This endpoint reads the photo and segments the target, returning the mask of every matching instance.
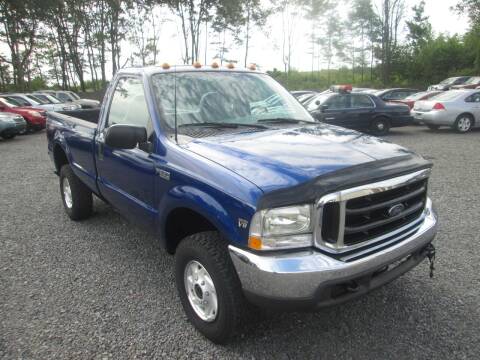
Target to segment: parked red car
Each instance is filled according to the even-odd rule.
[[[463,84],[459,85],[455,85],[450,88],[453,89],[476,89],[479,85],[480,87],[480,76],[473,76],[475,77],[471,77],[468,81]]]
[[[443,92],[442,91],[432,90],[434,91],[429,91],[419,92],[409,96],[407,98],[400,100],[392,100],[389,102],[394,102],[401,103],[405,104],[409,106],[410,110],[412,110],[414,106],[416,101],[426,100],[431,98],[436,95],[437,95]]]
[[[46,128],[46,111],[43,109],[31,107],[25,107],[21,106],[17,103],[12,100],[8,101],[0,97],[0,111],[18,114],[22,116],[26,120],[27,124],[27,131],[37,131]]]

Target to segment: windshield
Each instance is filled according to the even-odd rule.
[[[26,96],[31,100],[32,100],[37,103],[40,104],[47,104],[50,103],[46,100],[39,98],[38,97],[33,95],[27,94]]]
[[[6,99],[2,98],[0,98],[0,103],[2,103],[8,106],[13,108],[21,106],[20,105],[18,102],[17,102],[13,100],[9,100],[7,101]]]
[[[72,91],[69,91],[68,93],[72,99],[73,98],[75,100],[79,100],[80,98],[77,94]]]
[[[310,100],[309,100],[307,104],[305,104],[308,111],[314,111],[318,109],[320,105],[324,103],[327,100],[334,94],[332,93],[327,93],[325,94],[321,94],[316,96]]]
[[[443,93],[438,94],[440,95],[435,96],[435,100],[442,101],[448,101],[453,100],[459,97],[464,94],[465,94],[465,92],[460,90],[460,91],[451,90]]]
[[[309,114],[288,91],[267,75],[254,73],[240,72],[223,72],[206,71],[200,72],[160,73],[152,76],[153,91],[160,109],[162,118],[170,128],[175,128],[175,115],[179,126],[187,126],[193,124],[210,124],[214,123],[252,125],[271,120],[285,119],[314,122]]]
[[[470,78],[467,82],[464,83],[468,85],[480,83],[480,77],[474,77]]]
[[[439,83],[442,84],[450,84],[454,82],[456,82],[454,81],[458,78],[454,77],[446,79]]]

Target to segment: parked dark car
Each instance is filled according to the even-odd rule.
[[[316,120],[323,122],[348,128],[373,132],[377,135],[383,135],[387,133],[391,127],[399,127],[409,125],[413,123],[413,118],[410,114],[410,109],[405,104],[388,104],[373,94],[341,92],[331,92],[333,93],[320,94],[309,102],[307,109]]]
[[[474,76],[467,80],[464,84],[456,85],[452,86],[451,89],[476,89],[479,85],[480,87],[480,76]]]
[[[438,84],[434,85],[432,85],[427,89],[430,90],[439,90],[443,91],[450,90],[453,86],[460,85],[461,85],[467,82],[470,78],[469,76],[462,76],[458,77],[454,77],[448,78],[444,80]]]
[[[374,93],[374,95],[378,96],[380,98],[385,101],[402,100],[414,94],[419,92],[419,90],[417,89],[405,88],[391,88],[393,89],[388,89],[380,90]]]
[[[427,100],[433,97],[442,93],[444,92],[437,90],[433,90],[435,91],[429,91],[419,92],[412,95],[402,100],[393,100],[390,102],[395,102],[404,104],[409,106],[410,110],[414,107],[416,101]]]
[[[7,139],[13,139],[16,135],[24,133],[26,130],[26,123],[22,116],[13,113],[1,112],[0,115],[0,137]]]

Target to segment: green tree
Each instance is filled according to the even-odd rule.
[[[407,37],[409,41],[409,45],[412,47],[414,52],[417,53],[420,49],[425,44],[432,39],[432,27],[428,16],[425,15],[425,1],[423,0],[417,5],[413,6],[414,15],[412,19],[407,21],[406,22],[408,33]]]

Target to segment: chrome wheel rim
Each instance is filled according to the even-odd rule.
[[[471,122],[470,118],[466,117],[463,117],[459,119],[458,123],[458,127],[460,131],[465,132],[469,130],[471,126]]]
[[[385,127],[385,124],[381,122],[377,123],[377,128],[379,131],[383,131]]]
[[[71,209],[73,204],[71,189],[69,182],[67,178],[64,178],[63,180],[62,187],[64,198],[65,203],[67,207],[67,208]]]
[[[184,277],[184,283],[188,299],[191,306],[195,312],[203,321],[212,322],[216,319],[218,312],[218,302],[216,290],[212,278],[202,264],[197,261],[191,261],[185,266]]]

